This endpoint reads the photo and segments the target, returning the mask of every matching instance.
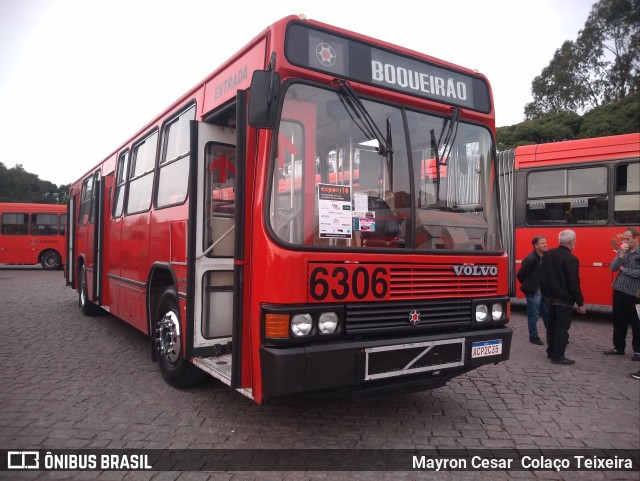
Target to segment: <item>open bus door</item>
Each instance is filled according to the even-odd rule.
[[[197,367],[233,388],[240,389],[241,363],[241,329],[240,325],[242,294],[242,224],[243,215],[242,160],[244,156],[244,129],[240,128],[238,134],[233,128],[196,121],[191,122],[191,177],[189,217],[192,221],[189,227],[189,265],[193,267],[190,271],[188,282],[187,319],[192,321],[192,326],[186,326],[187,355]],[[240,94],[238,100],[240,115],[245,104]],[[238,125],[244,125],[238,118]]]

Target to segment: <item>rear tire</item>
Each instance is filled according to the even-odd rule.
[[[81,265],[79,273],[79,282],[80,284],[79,299],[78,301],[81,312],[86,316],[92,316],[98,314],[99,310],[98,306],[97,306],[89,300],[88,293],[86,273],[85,265]]]
[[[58,270],[61,266],[61,258],[59,254],[55,251],[45,251],[41,256],[40,263],[45,270]]]
[[[206,376],[204,372],[186,360],[182,353],[182,337],[179,313],[179,305],[175,288],[171,286],[165,289],[160,297],[154,317],[152,336],[155,342],[156,356],[162,376],[168,384],[176,388],[187,388],[198,384],[204,380]]]

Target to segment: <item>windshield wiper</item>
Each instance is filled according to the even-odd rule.
[[[390,131],[390,121],[387,122],[387,136],[386,138],[377,126],[375,122],[366,108],[349,83],[349,82],[343,79],[335,79],[342,95],[340,98],[345,108],[353,120],[367,138],[373,138],[377,140],[378,144],[377,149],[380,155],[388,155],[393,153]]]
[[[445,119],[440,136],[436,143],[435,134],[433,129],[430,130],[431,145],[436,161],[436,205],[440,205],[440,166],[447,166],[457,133],[458,129],[460,113],[458,107],[453,107],[451,119]],[[442,145],[442,156],[439,152]],[[443,138],[444,134],[444,141],[442,144]]]

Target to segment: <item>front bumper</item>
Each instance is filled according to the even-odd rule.
[[[301,347],[261,347],[260,352],[263,400],[267,400],[289,394],[328,391],[347,391],[352,395],[373,395],[393,392],[424,390],[442,386],[451,379],[486,364],[509,360],[512,332],[507,326],[493,329],[378,340],[360,340],[331,342]],[[498,341],[502,352],[472,358],[472,345],[484,341]]]

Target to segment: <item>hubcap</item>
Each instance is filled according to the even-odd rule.
[[[169,311],[164,316],[158,325],[156,341],[160,355],[164,357],[169,363],[175,363],[178,361],[180,354],[180,331],[178,318],[175,312]]]

